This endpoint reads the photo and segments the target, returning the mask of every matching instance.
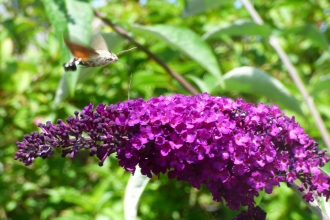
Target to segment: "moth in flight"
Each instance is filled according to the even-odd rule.
[[[77,69],[77,65],[82,65],[86,67],[97,67],[106,65],[110,63],[114,63],[118,61],[118,57],[116,56],[118,55],[125,52],[135,49],[136,47],[126,50],[119,52],[117,55],[113,53],[107,49],[106,43],[105,42],[103,38],[99,35],[98,39],[93,38],[94,44],[99,44],[103,44],[102,45],[104,49],[98,50],[94,49],[91,47],[80,45],[82,44],[75,43],[71,41],[66,38],[64,39],[66,46],[67,46],[74,57],[68,62],[63,65],[66,72],[67,71],[74,71]]]

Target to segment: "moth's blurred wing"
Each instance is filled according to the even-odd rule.
[[[70,40],[65,39],[65,42],[67,46],[73,55],[78,58],[81,58],[82,61],[85,61],[90,59],[91,57],[99,55],[95,52],[95,50],[89,47],[84,46],[68,41]]]
[[[91,47],[96,50],[108,50],[107,44],[106,42],[100,33],[92,35],[91,40]]]

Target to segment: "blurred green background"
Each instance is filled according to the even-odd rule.
[[[135,46],[93,15],[93,9],[97,10],[109,20],[125,29],[133,39],[149,50],[185,79],[200,93],[207,92],[215,96],[226,96],[234,99],[242,97],[248,102],[257,103],[277,104],[290,116],[294,116],[310,136],[319,142],[322,149],[326,148],[315,122],[300,93],[277,54],[268,42],[270,36],[278,37],[281,45],[293,63],[316,105],[326,127],[330,129],[329,93],[330,73],[329,29],[330,15],[330,5],[328,0],[311,1],[283,0],[274,1],[256,0],[252,3],[266,25],[255,25],[241,1],[173,0],[146,0],[142,1],[98,0],[91,1],[77,0],[0,0],[0,200],[0,219],[123,219],[123,199],[125,187],[130,174],[119,168],[114,154],[107,160],[103,167],[98,167],[98,159],[89,157],[87,152],[81,152],[73,159],[61,158],[59,150],[48,160],[37,159],[29,168],[13,159],[17,149],[15,143],[22,140],[24,134],[39,130],[37,124],[66,118],[90,103],[96,105],[100,103],[110,104],[139,97],[146,99],[155,96],[177,93],[189,95],[188,91],[156,62],[139,49],[120,55],[120,62],[97,68],[81,68],[76,72],[65,73],[62,64],[70,59],[70,54],[63,41],[64,33],[87,44],[92,34],[102,33],[110,50],[115,53]],[[230,219],[240,212],[230,210],[222,204],[213,202],[210,193],[204,189],[197,191],[186,183],[167,179],[166,174],[151,180],[142,195],[138,211],[138,219]],[[304,203],[284,184],[270,195],[265,195],[259,205],[268,213],[267,219],[318,219],[306,207]]]

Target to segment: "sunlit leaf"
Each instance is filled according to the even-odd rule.
[[[61,51],[66,60],[63,60],[63,62],[68,62],[68,49],[64,48],[62,38],[66,31],[68,31],[70,39],[74,39],[82,43],[88,44],[90,40],[91,30],[91,24],[93,16],[93,12],[91,6],[87,1],[69,0],[58,0],[60,1],[51,0],[47,1],[45,0],[43,1],[49,18],[56,30],[58,38],[61,42],[62,47]],[[79,78],[79,73],[76,72],[72,73],[68,73],[65,80],[62,78],[61,82],[57,90],[55,101],[55,106],[69,95],[65,93],[68,93],[72,96],[74,96],[74,92]]]
[[[46,11],[46,13],[50,22],[54,28],[58,39],[61,43],[61,48],[62,56],[61,60],[62,62],[66,62],[69,58],[69,51],[64,49],[65,48],[64,43],[62,39],[63,35],[67,30],[68,29],[68,25],[67,16],[66,18],[67,11],[65,3],[65,0],[42,0],[43,3]]]
[[[56,108],[60,102],[69,96],[69,89],[67,80],[65,75],[63,75],[58,86],[58,89],[56,91],[55,97],[53,105],[53,108]]]
[[[0,63],[0,67],[2,67],[6,61],[7,60],[9,59],[13,51],[13,46],[14,48],[13,41],[9,38],[5,38],[3,41],[1,38],[0,45],[0,58],[1,56]]]
[[[267,37],[271,34],[271,30],[265,25],[260,25],[252,21],[248,20],[238,20],[233,23],[225,25],[222,25],[212,30],[211,30],[204,34],[203,39],[207,40],[210,39],[220,39],[223,35],[232,36],[256,36]]]
[[[68,27],[70,38],[79,40],[79,42],[83,43],[88,44],[90,43],[91,29],[91,25],[93,17],[93,11],[90,4],[89,5],[89,1],[67,0],[66,1]]]
[[[22,72],[18,75],[16,75],[16,91],[22,93],[26,91],[30,86],[32,80],[30,79],[32,78],[30,74],[27,72]]]
[[[262,95],[269,98],[275,100],[273,101],[279,105],[283,105],[300,114],[302,114],[298,101],[294,98],[290,92],[280,81],[264,72],[259,69],[251,67],[240,67],[232,70],[224,75],[224,80],[226,84],[226,90],[231,91]]]
[[[69,93],[71,97],[73,97],[75,92],[76,84],[77,84],[80,73],[79,69],[78,67],[77,71],[71,71],[64,74],[64,75],[66,78],[66,80],[68,84]]]
[[[66,4],[68,16],[68,28],[69,34],[71,39],[75,39],[79,40],[79,42],[87,44],[90,42],[91,30],[91,24],[93,16],[93,12],[91,7],[88,1],[66,0]],[[71,73],[71,77],[67,77],[68,81],[70,95],[73,96],[77,82],[78,82],[79,74]]]
[[[211,74],[220,82],[222,82],[220,68],[219,68],[217,59],[209,46],[202,40],[200,36],[189,29],[182,27],[173,26],[169,25],[159,25],[145,26],[135,25],[133,29],[136,33],[144,34],[149,37],[152,36],[164,41],[184,53],[191,58]]]

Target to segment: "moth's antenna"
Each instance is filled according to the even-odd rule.
[[[130,79],[128,87],[128,100],[130,100],[130,93],[132,81],[132,71],[130,74]]]
[[[116,54],[117,56],[123,53],[136,49],[138,47],[134,47],[132,48],[131,48],[127,50],[122,51]]]

